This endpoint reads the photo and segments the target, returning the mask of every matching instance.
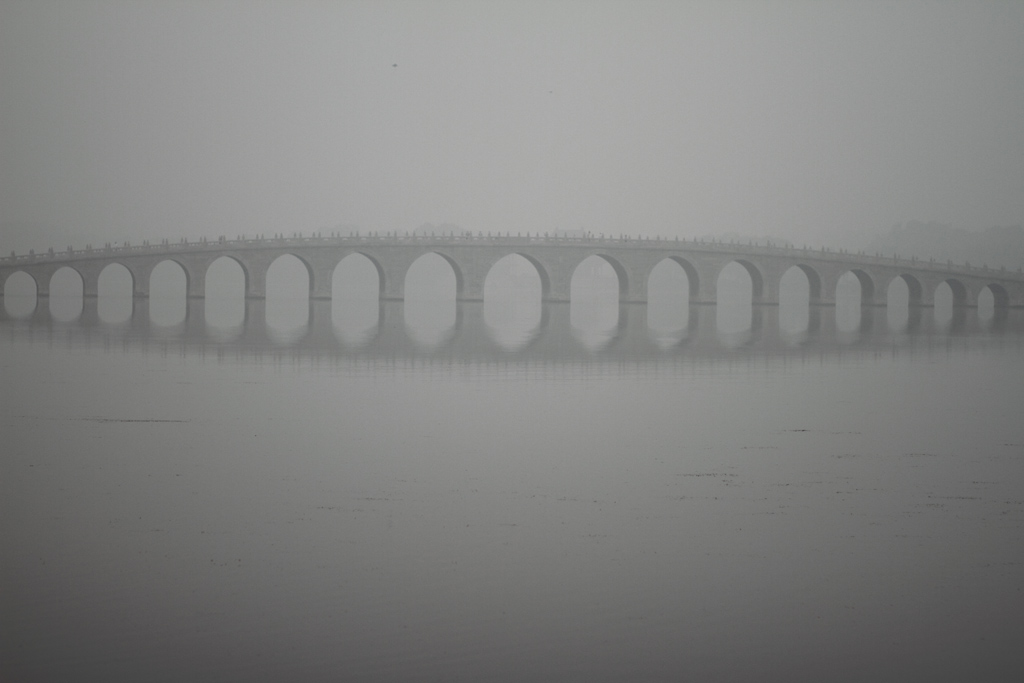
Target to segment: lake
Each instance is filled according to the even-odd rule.
[[[737,681],[754,680],[907,681],[1022,680],[1024,629],[1024,311],[980,320],[973,309],[937,322],[930,312],[896,315],[874,307],[851,327],[831,308],[797,311],[795,332],[778,306],[722,312],[709,305],[684,311],[684,324],[659,332],[648,329],[656,313],[641,306],[498,305],[318,302],[291,308],[279,302],[201,302],[41,301],[9,305],[0,323],[0,427],[0,679],[14,681]]]

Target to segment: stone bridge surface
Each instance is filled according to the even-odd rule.
[[[538,270],[544,302],[569,302],[571,279],[578,264],[596,254],[609,263],[618,276],[621,303],[647,302],[647,282],[653,268],[667,258],[679,264],[687,274],[690,302],[716,304],[718,276],[724,267],[736,261],[750,274],[754,304],[778,304],[780,280],[790,268],[797,267],[808,277],[811,304],[834,305],[837,283],[845,273],[852,273],[860,283],[862,305],[884,304],[888,285],[899,277],[907,283],[911,306],[933,306],[936,289],[943,283],[950,285],[955,306],[975,306],[983,289],[990,289],[997,308],[1024,307],[1024,276],[1018,271],[832,250],[674,239],[465,235],[433,236],[368,235],[225,239],[98,248],[31,253],[0,258],[0,288],[16,272],[23,271],[35,281],[38,296],[48,296],[51,277],[64,266],[80,274],[85,297],[97,296],[100,272],[112,264],[121,264],[132,274],[134,296],[148,298],[151,271],[163,261],[174,261],[184,270],[189,298],[205,298],[207,269],[216,260],[224,256],[238,262],[244,274],[246,298],[258,299],[266,297],[266,275],[271,264],[282,255],[294,255],[307,267],[311,299],[331,299],[334,268],[347,256],[358,253],[368,258],[377,270],[381,300],[403,300],[406,273],[415,260],[428,253],[438,254],[450,264],[456,277],[456,298],[461,301],[482,301],[487,273],[498,260],[513,253],[522,256]]]

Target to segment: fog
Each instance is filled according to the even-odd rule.
[[[1024,275],[1024,82],[1024,2],[61,2],[0,0],[0,256],[0,346],[0,681],[213,681],[960,681],[1022,680],[1024,586]]]
[[[1022,223],[1024,203],[1024,5],[1014,2],[502,3],[272,2],[2,2],[0,8],[0,243],[5,253],[132,240],[324,230],[341,225],[410,232],[425,223],[456,225],[473,232],[580,230],[609,234],[707,235],[728,233],[858,249],[892,226],[916,219],[976,230]]]

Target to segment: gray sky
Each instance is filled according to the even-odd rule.
[[[454,223],[471,230],[546,231],[560,228],[686,236],[730,231],[787,238],[799,243],[863,246],[873,234],[905,220],[935,220],[976,229],[1024,222],[1024,2],[442,2],[60,2],[0,0],[0,247],[4,252],[110,241],[305,231],[355,223],[364,229],[411,230],[423,223]]]

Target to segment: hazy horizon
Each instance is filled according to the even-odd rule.
[[[3,253],[109,242],[306,232],[353,224],[365,230],[411,231],[425,223],[453,224],[474,232],[571,230],[688,237],[728,233],[862,249],[877,235],[909,220],[976,230],[1024,224],[1024,6],[1007,2],[470,3],[0,2],[0,248]]]

